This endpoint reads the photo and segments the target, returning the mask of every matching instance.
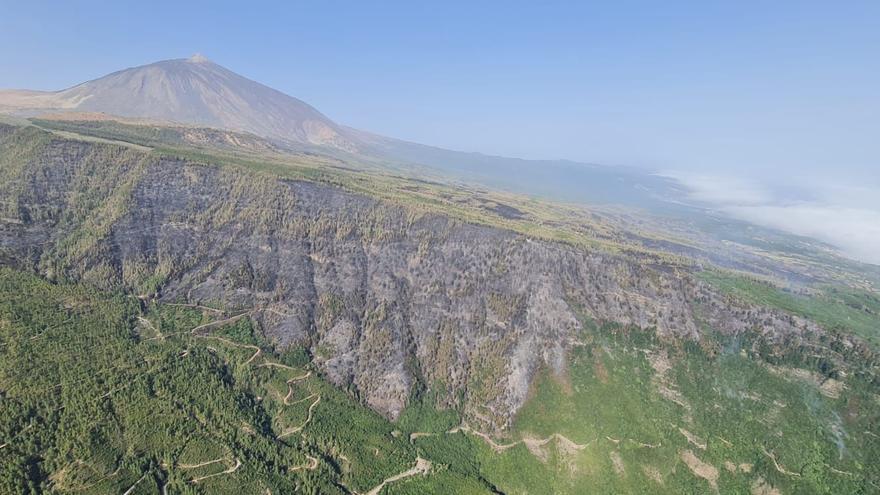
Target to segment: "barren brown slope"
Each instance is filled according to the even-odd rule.
[[[175,59],[127,69],[57,92],[44,92],[17,90],[0,91],[0,110],[37,113],[49,110],[73,110],[83,112],[102,112],[114,115],[183,123],[250,132],[262,136],[295,143],[327,146],[348,151],[356,151],[355,140],[343,129],[307,103],[239,75],[199,55],[188,59]]]

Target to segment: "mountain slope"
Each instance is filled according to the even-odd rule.
[[[348,129],[363,145],[364,150],[387,160],[423,165],[460,180],[481,184],[488,187],[550,198],[556,201],[597,204],[622,204],[659,210],[682,209],[669,199],[684,196],[684,188],[674,180],[629,167],[582,163],[565,160],[530,160],[450,150],[386,137],[352,129]]]
[[[877,440],[866,432],[878,431],[878,355],[851,327],[859,314],[873,336],[880,304],[875,296],[838,293],[845,303],[824,310],[804,297],[710,275],[697,267],[642,251],[610,251],[597,245],[565,243],[492,226],[474,216],[467,222],[430,204],[378,198],[346,189],[341,174],[291,173],[291,169],[183,153],[61,136],[35,127],[0,126],[0,302],[0,386],[5,408],[0,423],[0,492],[119,493],[163,493],[285,493],[312,488],[314,493],[774,493],[870,493],[877,484]],[[732,284],[734,298],[718,287]]]
[[[491,187],[578,203],[614,203],[656,209],[673,207],[668,199],[682,196],[680,187],[675,181],[655,176],[637,169],[553,160],[537,161],[460,152],[408,142],[342,126],[329,119],[307,103],[248,79],[198,55],[188,59],[168,60],[123,70],[58,92],[19,90],[0,91],[0,113],[13,113],[29,116],[58,112],[100,112],[120,117],[148,119],[153,123],[169,122],[248,132],[297,147],[326,153],[353,152],[355,159],[371,161],[386,167],[391,165],[422,166],[451,178]]]
[[[356,387],[366,404],[390,417],[398,417],[416,383],[445,384],[436,394],[492,428],[503,428],[526,399],[529,383],[540,368],[560,369],[583,328],[581,317],[653,329],[661,335],[700,339],[703,324],[727,336],[757,331],[771,346],[780,341],[798,342],[824,335],[819,326],[778,311],[738,304],[697,280],[690,266],[643,252],[619,253],[552,242],[485,225],[465,222],[418,205],[406,206],[349,192],[332,185],[299,180],[281,180],[210,167],[135,150],[58,139],[26,127],[12,132],[0,141],[0,150],[14,161],[0,168],[0,193],[10,201],[2,206],[2,217],[16,220],[0,231],[0,260],[13,265],[36,266],[51,278],[85,280],[106,288],[123,285],[140,294],[158,293],[163,301],[220,302],[229,308],[250,311],[270,341],[282,347],[306,345],[329,378],[337,384]]]
[[[345,131],[314,108],[302,101],[246,78],[198,55],[188,59],[175,59],[127,69],[57,92],[13,91],[0,91],[0,108],[15,109],[23,112],[45,110],[69,110],[106,113],[126,117],[144,118],[251,132],[261,136],[294,143],[326,146],[351,151],[356,149],[354,141],[347,137]]]

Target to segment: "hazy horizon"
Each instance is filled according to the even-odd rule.
[[[855,494],[880,493],[880,0],[677,1],[303,2],[111,2],[69,1],[0,4],[0,407],[0,494],[320,494],[324,495]]]
[[[27,49],[0,50],[0,87],[57,90],[128,67],[200,52],[235,72],[306,101],[338,123],[401,139],[450,149],[532,159],[561,159],[645,168],[674,176],[694,190],[694,196],[737,218],[831,242],[858,259],[880,264],[880,202],[874,193],[880,188],[880,120],[880,69],[875,47],[880,46],[880,3],[856,1],[841,6],[817,2],[751,2],[732,5],[621,3],[614,6],[448,4],[428,7],[394,2],[376,6],[330,3],[315,5],[254,4],[246,10],[200,5],[159,4],[128,6],[83,2],[67,5],[4,4],[0,42],[9,47],[28,39]]]

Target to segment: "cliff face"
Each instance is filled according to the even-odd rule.
[[[698,339],[704,324],[722,333],[751,333],[769,341],[817,335],[823,331],[812,323],[766,308],[746,306],[723,297],[679,267],[652,264],[647,260],[540,241],[490,227],[463,223],[443,215],[390,204],[324,184],[288,180],[231,169],[199,165],[109,145],[61,140],[30,129],[0,129],[0,218],[0,262],[32,267],[47,276],[80,279],[105,287],[123,286],[139,293],[157,293],[160,300],[221,305],[231,311],[249,311],[268,339],[279,347],[307,346],[321,370],[335,383],[353,388],[366,404],[392,418],[398,416],[415,386],[431,388],[444,406],[463,406],[466,416],[502,429],[525,401],[532,378],[541,367],[564,373],[567,351],[585,337],[584,318],[654,329],[662,335]]]

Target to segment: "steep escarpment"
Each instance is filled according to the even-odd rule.
[[[542,368],[564,374],[568,352],[585,337],[587,320],[656,330],[661,336],[699,341],[706,330],[745,337],[763,343],[792,345],[821,337],[825,332],[813,323],[775,310],[731,300],[692,276],[685,268],[636,257],[547,242],[487,226],[466,223],[425,208],[396,205],[321,183],[287,180],[243,170],[188,162],[118,146],[59,139],[33,128],[0,130],[0,218],[0,261],[30,268],[52,279],[76,279],[107,288],[119,287],[164,301],[199,303],[250,314],[270,341],[279,347],[304,346],[328,379],[353,391],[363,402],[393,419],[402,411],[414,389],[431,389],[441,406],[461,408],[470,421],[481,421],[489,428],[504,428],[526,399],[532,379]]]

